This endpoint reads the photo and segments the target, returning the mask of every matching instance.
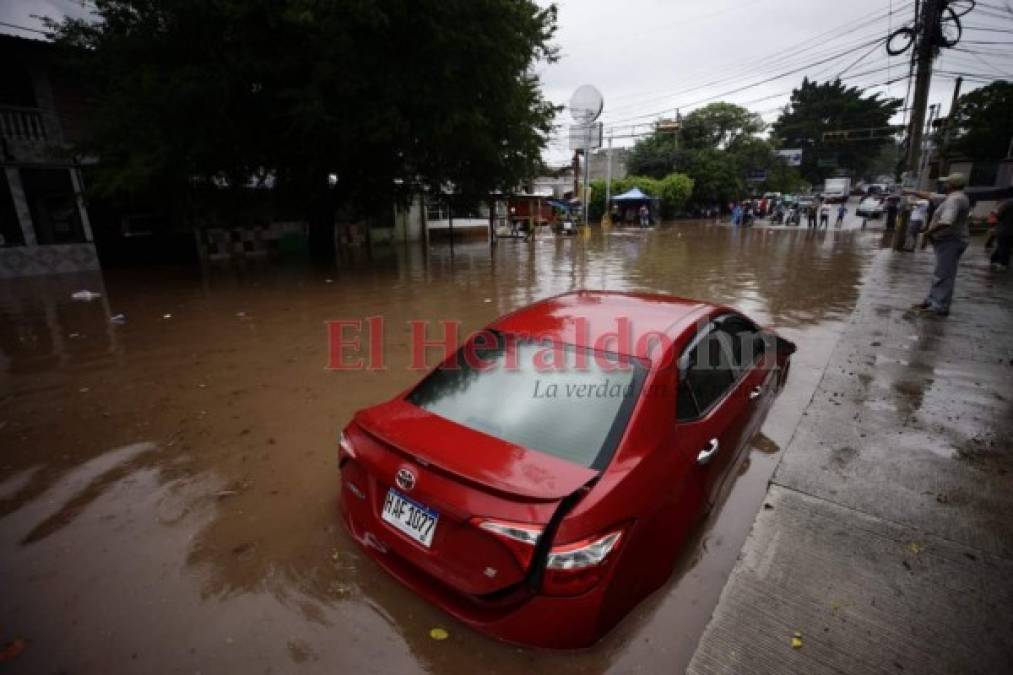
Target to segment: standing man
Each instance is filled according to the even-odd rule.
[[[916,311],[929,313],[939,316],[948,316],[953,295],[956,274],[960,258],[968,246],[969,232],[967,223],[970,210],[970,202],[963,190],[966,180],[964,174],[952,173],[942,179],[946,194],[906,190],[904,191],[940,205],[932,215],[925,233],[925,240],[932,243],[936,261],[932,284],[925,301],[913,307]]]
[[[837,217],[835,223],[835,228],[839,228],[843,225],[844,217],[847,212],[847,206],[845,201],[840,204],[837,211]]]
[[[893,231],[896,226],[899,207],[899,199],[891,195],[886,198],[886,216],[885,231]]]
[[[904,250],[915,251],[918,237],[924,227],[928,212],[929,204],[927,200],[922,199],[917,201],[910,211],[910,217],[907,229]]]
[[[991,270],[1004,272],[1008,270],[1010,260],[1011,246],[1013,246],[1013,198],[1002,201],[996,209],[997,221],[995,227],[995,236],[996,240],[995,249],[990,260]]]

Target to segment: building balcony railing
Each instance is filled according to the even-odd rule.
[[[0,135],[5,139],[22,142],[46,143],[48,139],[46,128],[41,110],[34,108],[30,108],[10,106],[0,106]]]

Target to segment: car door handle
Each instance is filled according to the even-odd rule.
[[[700,451],[697,457],[697,463],[701,465],[707,464],[717,452],[719,448],[719,442],[717,438],[712,438],[704,449]]]
[[[750,392],[748,396],[749,400],[754,400],[759,398],[762,394],[762,387],[758,386],[753,388]]]

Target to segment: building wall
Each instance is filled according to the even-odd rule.
[[[4,174],[0,184],[0,220],[0,278],[93,270],[99,267],[79,168],[68,150],[57,97],[51,82],[51,46],[47,42],[0,35],[0,61],[5,64],[7,80],[0,89],[0,170]],[[79,110],[74,117],[85,117]]]
[[[590,170],[589,174],[591,180],[605,180],[608,173],[608,153],[607,149],[600,149],[591,153],[590,162]],[[628,174],[627,164],[630,152],[628,148],[613,148],[611,152],[611,175],[613,179],[625,178]]]

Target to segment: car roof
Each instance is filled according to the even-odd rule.
[[[559,335],[564,343],[593,346],[601,336],[617,333],[621,316],[629,320],[631,338],[628,345],[620,345],[614,337],[606,342],[608,351],[650,360],[652,356],[648,351],[656,340],[640,339],[645,335],[660,333],[675,341],[685,328],[719,307],[713,304],[669,295],[591,290],[581,290],[562,294],[539,301],[497,319],[489,328],[506,333],[544,337]],[[577,336],[582,331],[586,337],[582,339]]]

